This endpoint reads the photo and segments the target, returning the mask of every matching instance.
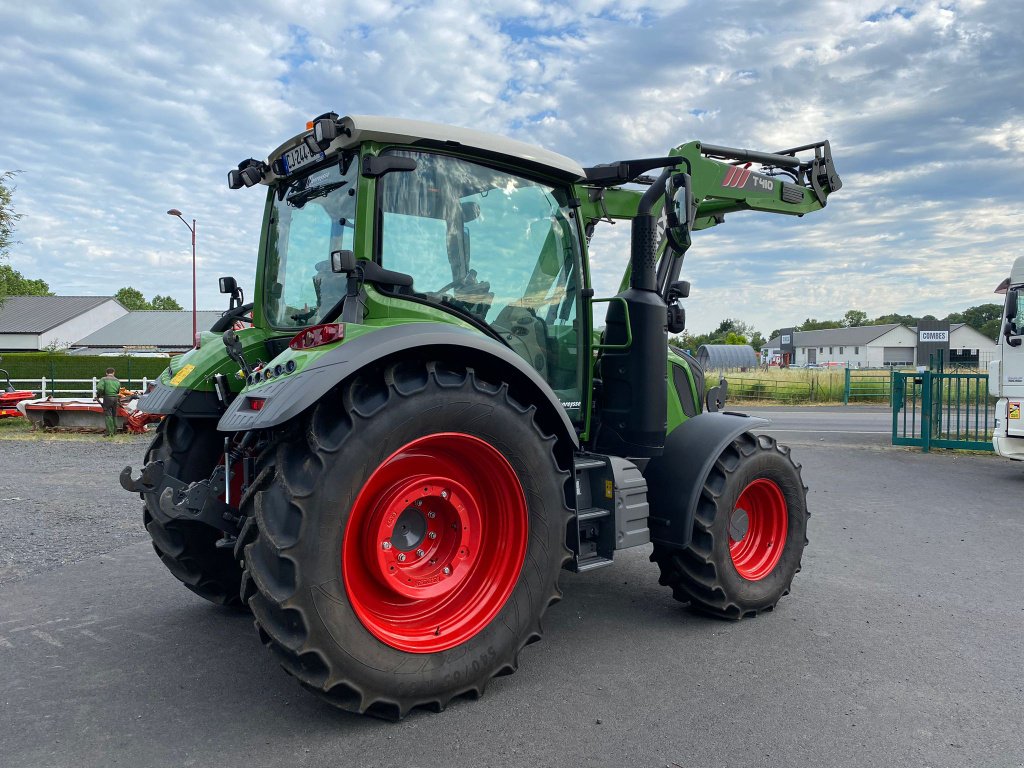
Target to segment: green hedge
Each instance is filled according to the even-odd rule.
[[[8,371],[12,379],[31,379],[38,380],[45,376],[49,380],[100,378],[104,375],[107,367],[114,367],[117,376],[126,387],[137,389],[141,384],[142,377],[155,380],[168,365],[168,359],[125,356],[72,355],[46,352],[11,353],[0,353],[0,368]],[[35,384],[28,387],[38,389],[39,385]],[[0,386],[6,382],[0,380]],[[47,389],[51,389],[48,382]]]

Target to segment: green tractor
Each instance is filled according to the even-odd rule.
[[[768,154],[691,142],[658,157],[584,168],[562,155],[486,133],[416,121],[328,114],[316,119],[262,162],[249,158],[229,173],[229,187],[267,187],[254,300],[248,305],[232,277],[220,279],[232,307],[192,351],[175,359],[140,408],[164,416],[138,478],[126,467],[120,482],[145,500],[144,520],[159,558],[186,587],[212,602],[251,608],[261,641],[302,685],[345,710],[397,720],[417,706],[441,711],[455,696],[479,696],[492,678],[515,671],[522,648],[541,637],[541,616],[559,598],[558,573],[608,567],[619,549],[651,544],[662,584],[696,609],[733,620],[771,610],[790,587],[806,542],[806,488],[787,448],[751,431],[766,421],[721,411],[725,381],[709,385],[695,360],[669,345],[667,334],[682,332],[689,285],[679,274],[693,231],[717,225],[731,212],[756,210],[800,216],[820,209],[840,186],[827,141]],[[631,221],[631,253],[619,295],[594,298],[587,242],[598,224],[617,219]],[[607,322],[598,329],[591,318],[601,303]]]

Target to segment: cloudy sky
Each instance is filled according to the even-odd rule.
[[[398,2],[383,0],[77,2],[0,3],[0,171],[18,169],[15,209],[23,215],[9,262],[28,277],[42,277],[57,293],[109,295],[124,284],[191,304],[189,231],[164,211],[174,206],[199,222],[199,308],[221,308],[215,278],[230,273],[252,286],[263,197],[258,190],[227,190],[225,172],[243,158],[264,156],[321,112],[388,115],[444,122],[502,133],[567,154],[585,165],[661,153],[688,140],[768,150],[829,138],[845,185],[824,211],[799,219],[740,213],[715,230],[698,234],[683,271],[695,286],[687,307],[691,330],[703,333],[725,317],[741,318],[763,332],[811,318],[838,318],[848,309],[942,315],[994,299],[992,291],[1021,249],[1024,155],[1024,1],[885,2],[856,0],[755,2],[461,0]],[[598,294],[611,295],[626,260],[625,226],[599,231],[593,245]]]

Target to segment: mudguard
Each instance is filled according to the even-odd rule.
[[[260,410],[252,410],[245,392],[234,400],[220,420],[218,430],[225,432],[270,428],[291,420],[315,403],[337,384],[364,367],[384,358],[404,352],[432,347],[457,350],[458,358],[471,366],[482,361],[491,362],[503,370],[503,376],[515,376],[533,390],[535,397],[542,398],[539,407],[547,406],[563,426],[564,436],[569,437],[576,448],[579,444],[577,434],[559,399],[538,372],[510,349],[478,332],[442,323],[407,323],[383,328],[359,336],[339,345],[299,372],[281,377],[260,387],[253,393],[263,400]]]
[[[650,459],[644,471],[648,486],[648,499],[650,506],[649,526],[653,542],[675,547],[684,547],[689,544],[692,533],[693,517],[701,490],[717,458],[733,439],[744,432],[771,423],[765,419],[727,412],[706,412],[687,420],[667,436],[663,455]]]
[[[146,413],[167,415],[175,414],[190,418],[210,418],[222,416],[223,408],[214,392],[196,390],[185,387],[170,386],[158,380],[150,392],[146,393],[140,400],[138,409]]]

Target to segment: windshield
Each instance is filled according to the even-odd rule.
[[[332,251],[353,249],[358,164],[350,154],[342,160],[297,179],[284,182],[275,189],[268,239],[268,251],[264,283],[266,316],[270,325],[277,328],[298,328],[319,322],[345,296],[346,276],[332,272],[330,257]]]
[[[377,198],[380,232],[378,251],[382,267],[411,275],[415,295],[486,323],[550,383],[570,411],[579,405],[580,368],[578,358],[577,296],[580,283],[580,244],[573,210],[569,206],[568,191],[460,158],[439,154],[401,150],[388,153],[415,158],[415,171],[390,173],[379,181]]]

